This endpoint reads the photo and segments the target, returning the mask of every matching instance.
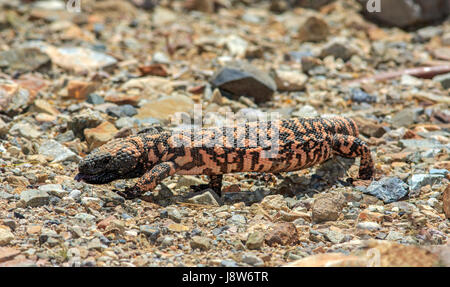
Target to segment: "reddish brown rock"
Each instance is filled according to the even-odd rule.
[[[270,245],[268,246],[273,246],[277,244],[282,245],[290,245],[298,243],[299,235],[295,226],[293,223],[279,223],[281,224],[277,224],[273,229],[272,232],[268,232],[265,237],[266,244]]]
[[[138,95],[131,95],[119,93],[114,93],[110,94],[107,94],[104,99],[108,102],[112,102],[118,105],[122,105],[129,104],[135,106],[136,106],[140,98]]]
[[[305,21],[300,27],[298,33],[298,37],[300,41],[309,42],[317,42],[326,40],[329,34],[329,28],[327,23],[323,20],[317,17],[313,16],[305,20]]]
[[[14,249],[16,248],[6,247],[0,247],[0,263],[3,262],[10,260],[11,260],[20,253],[20,250]]]
[[[96,86],[92,83],[85,82],[83,81],[73,80],[68,83],[67,89],[68,91],[68,96],[75,99],[82,100],[86,99],[87,95],[95,91]]]
[[[317,223],[328,221],[333,221],[337,220],[345,203],[345,197],[341,194],[336,194],[320,196],[317,198],[315,200],[312,207],[312,220]]]
[[[104,122],[98,126],[94,128],[89,129],[85,129],[84,132],[85,137],[90,149],[91,150],[104,144],[113,138],[114,136],[118,131],[114,125],[108,122]]]
[[[110,216],[106,218],[97,223],[97,228],[100,229],[106,229],[115,218],[114,216]]]
[[[450,219],[450,185],[445,189],[443,197],[443,206],[444,212],[446,216],[446,217]]]

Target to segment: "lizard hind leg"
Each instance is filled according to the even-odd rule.
[[[341,156],[351,158],[360,157],[359,178],[362,179],[372,179],[374,172],[374,164],[372,159],[370,150],[367,144],[358,138],[353,136],[337,134],[333,138],[333,144],[332,148],[335,153]]]

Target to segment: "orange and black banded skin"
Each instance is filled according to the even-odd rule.
[[[114,180],[139,177],[137,184],[120,194],[128,198],[138,197],[144,193],[152,190],[164,179],[175,174],[186,175],[208,175],[211,180],[209,186],[220,195],[223,174],[239,172],[261,172],[276,173],[300,170],[323,162],[335,155],[351,158],[360,157],[359,179],[371,179],[375,170],[370,151],[366,143],[359,139],[358,127],[352,119],[341,117],[332,118],[296,118],[285,120],[268,121],[263,129],[259,122],[249,122],[241,126],[208,128],[188,131],[184,134],[165,131],[145,131],[126,138],[116,139],[94,150],[79,163],[79,173],[75,178],[89,183],[100,184],[110,182]]]

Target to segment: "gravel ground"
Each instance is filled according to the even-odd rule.
[[[450,208],[450,93],[450,21],[445,19],[436,25],[404,30],[376,25],[363,17],[360,4],[350,0],[335,1],[316,10],[299,6],[289,6],[289,1],[137,1],[82,1],[80,13],[66,10],[65,1],[0,1],[0,266],[391,266],[450,266],[449,226]],[[168,130],[175,127],[174,112],[192,113],[198,103],[206,119],[204,127],[225,124],[227,113],[232,112],[240,119],[252,120],[262,113],[277,113],[281,118],[341,115],[353,118],[359,125],[362,139],[369,143],[376,169],[374,181],[351,181],[346,179],[357,178],[359,160],[336,158],[313,168],[276,175],[258,174],[229,174],[224,177],[224,194],[221,199],[209,191],[194,192],[189,186],[208,182],[206,176],[172,176],[141,199],[125,200],[112,191],[133,185],[136,180],[119,180],[103,186],[74,181],[78,161],[93,149],[116,137],[122,137],[157,124]],[[425,66],[433,67],[431,73],[416,68]]]

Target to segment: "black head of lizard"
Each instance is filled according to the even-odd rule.
[[[138,142],[132,138],[127,138],[125,139],[116,139],[105,144],[95,149],[79,163],[78,171],[80,172],[76,175],[75,179],[79,181],[84,181],[90,183],[98,184],[107,183],[117,179],[133,178],[141,175],[144,171],[142,167],[142,163],[140,147]]]

